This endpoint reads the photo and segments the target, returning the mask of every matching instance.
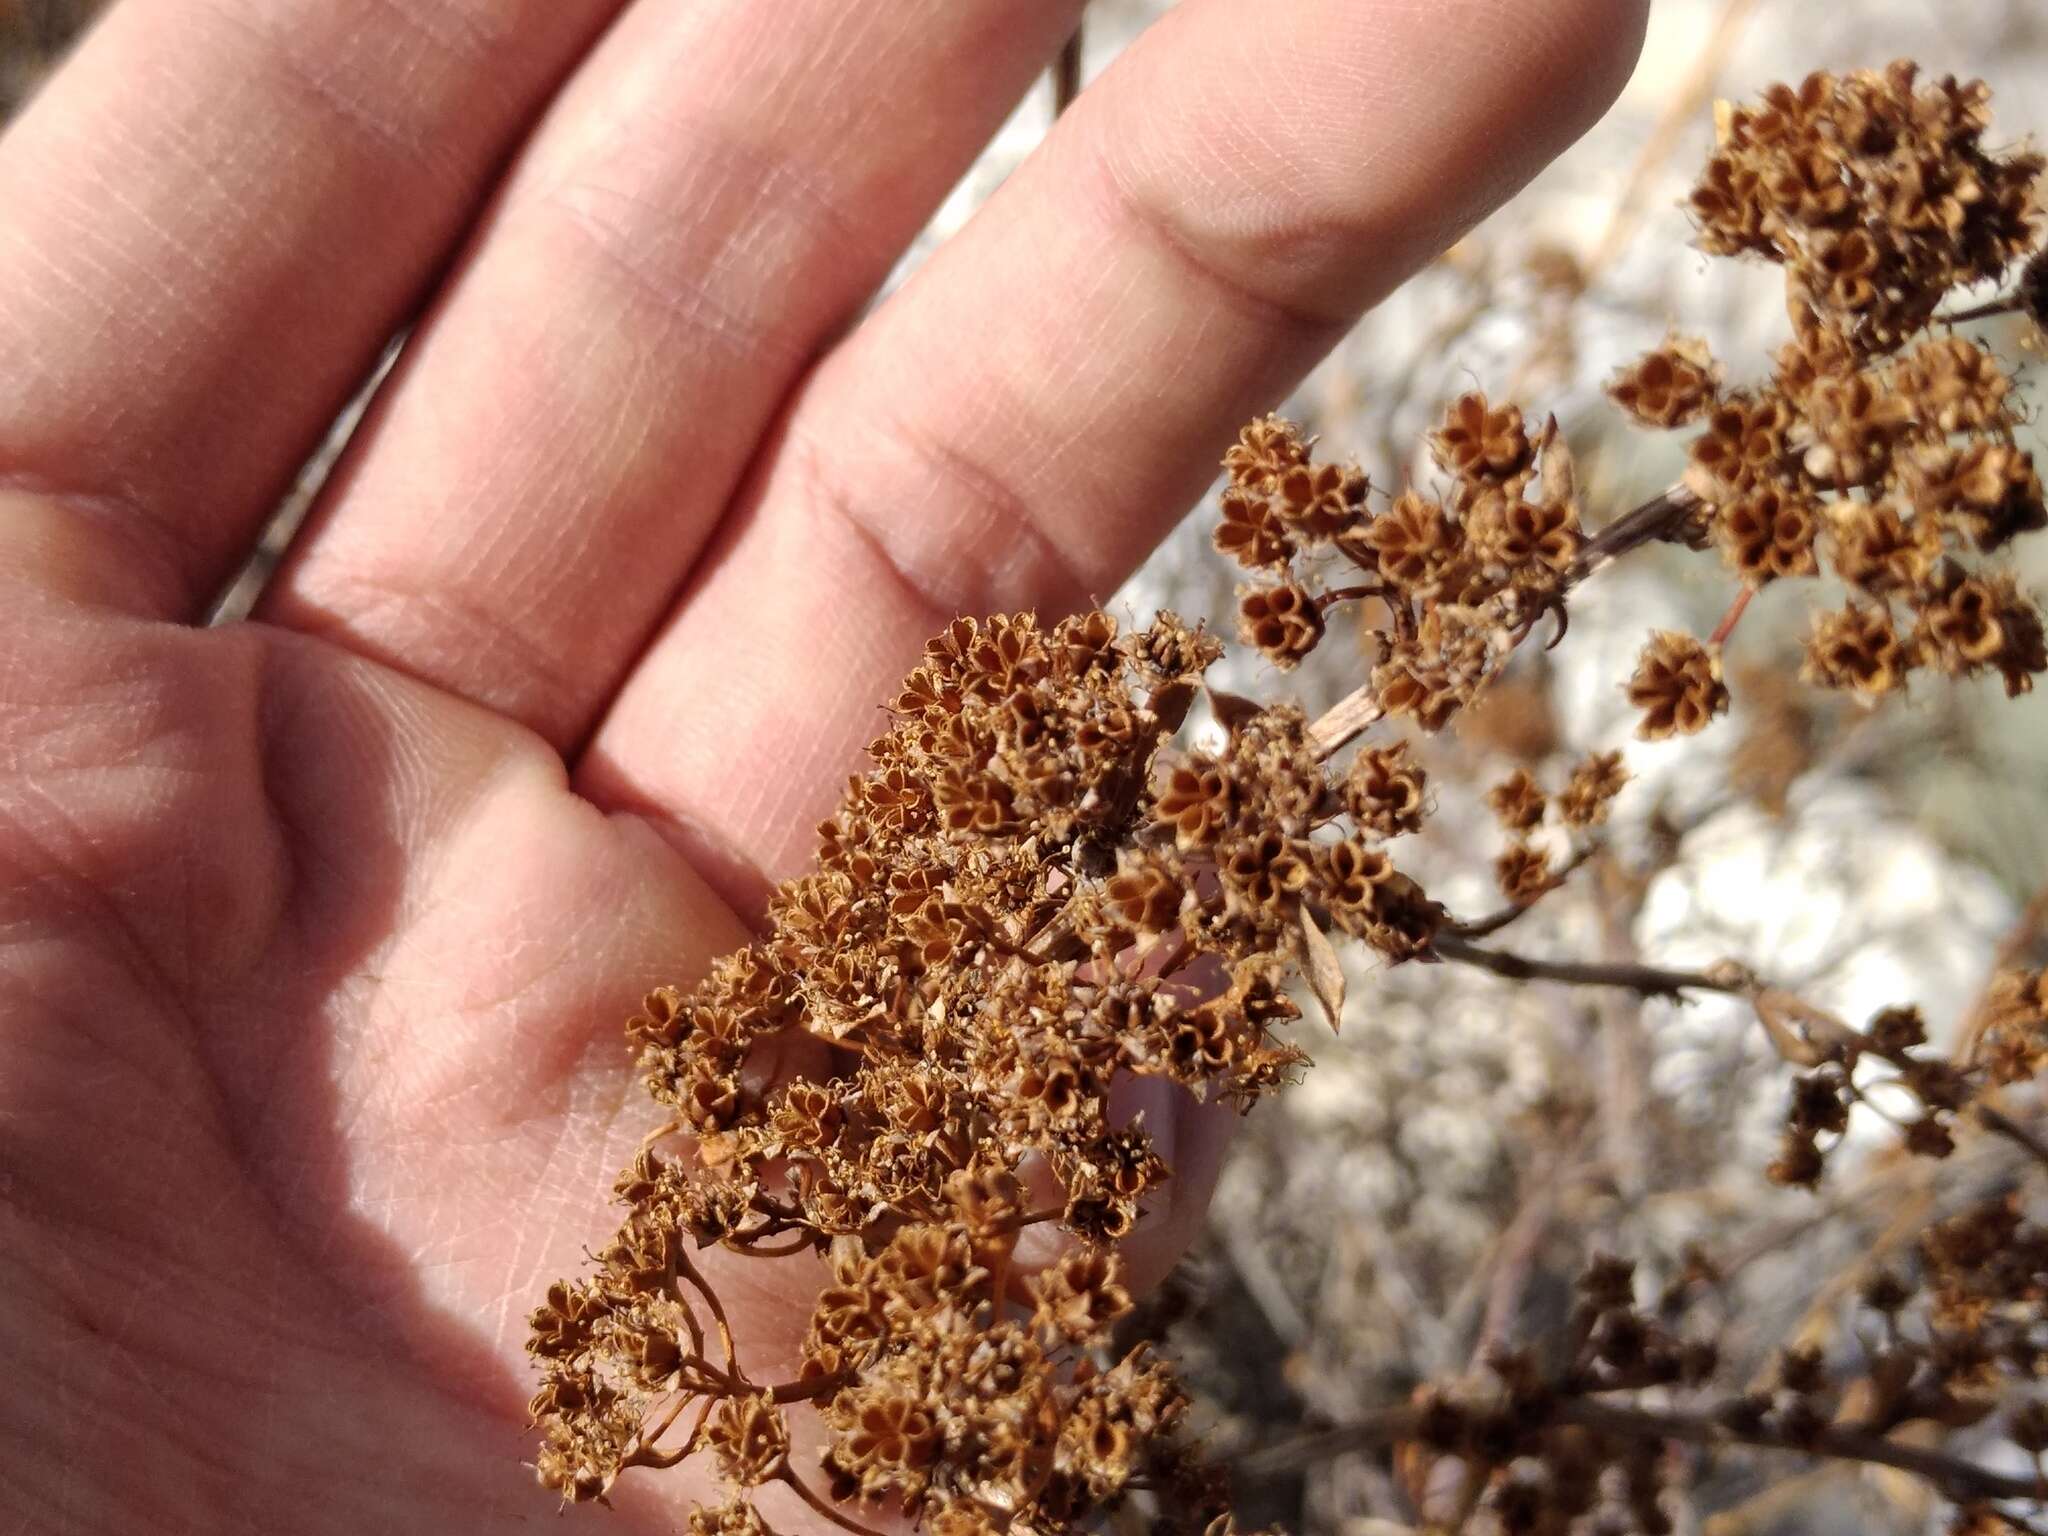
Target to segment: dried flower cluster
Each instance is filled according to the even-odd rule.
[[[1995,978],[1983,1047],[1978,1061],[1960,1065],[1928,1050],[1927,1028],[1917,1007],[1883,1009],[1862,1031],[1786,994],[1763,992],[1755,999],[1760,1016],[1782,1056],[1808,1070],[1794,1082],[1782,1149],[1768,1171],[1773,1182],[1810,1187],[1819,1183],[1825,1169],[1825,1147],[1838,1144],[1858,1103],[1900,1126],[1904,1148],[1917,1156],[1943,1158],[1955,1151],[1957,1118],[1994,1090],[2034,1078],[2048,1046],[2048,1016],[2044,1016],[2039,973],[2007,972]]]
[[[1546,794],[1528,770],[1518,768],[1488,791],[1486,799],[1497,821],[1512,840],[1494,864],[1497,884],[1515,909],[1525,909],[1558,885],[1590,848],[1590,843],[1563,868],[1554,867],[1549,856],[1532,840],[1552,817],[1569,833],[1589,830],[1606,820],[1609,804],[1628,780],[1619,753],[1597,753],[1579,763],[1555,797]]]
[[[1691,198],[1702,248],[1715,255],[1759,257],[1782,266],[1793,335],[1763,383],[1731,388],[1703,342],[1676,337],[1616,377],[1609,394],[1642,424],[1667,430],[1699,424],[1684,484],[1701,505],[1690,532],[1712,543],[1751,587],[1830,572],[1852,590],[1848,605],[1816,616],[1806,652],[1809,679],[1871,700],[1897,689],[1916,667],[1957,675],[1996,671],[2009,693],[2022,693],[2048,664],[2040,614],[2009,573],[1976,562],[2048,522],[2037,468],[2013,440],[2016,412],[2012,375],[1989,350],[1940,327],[1939,308],[1953,292],[2001,279],[2033,246],[2041,156],[1986,151],[1990,92],[1979,82],[1921,81],[1910,63],[1877,72],[1811,75],[1797,87],[1776,86],[1753,106],[1722,109],[1717,149]],[[1633,686],[1650,736],[1699,728],[1716,691],[1695,651],[1683,682],[1660,635]]]
[[[1685,1337],[1678,1320],[1722,1290],[1723,1276],[1698,1256],[1664,1286],[1653,1309],[1638,1304],[1635,1266],[1608,1256],[1595,1257],[1580,1275],[1566,1358],[1548,1368],[1529,1350],[1498,1350],[1469,1381],[1431,1386],[1360,1434],[1389,1441],[1411,1505],[1442,1526],[1509,1536],[1560,1536],[1580,1530],[1632,1531],[1661,1536],[1674,1529],[1668,1492],[1684,1464],[1666,1452],[1673,1443],[1713,1449],[1752,1446],[1896,1468],[1923,1478],[1957,1506],[1956,1532],[2033,1529],[1997,1503],[2038,1496],[2038,1476],[1998,1470],[1929,1448],[1933,1436],[1979,1425],[2001,1410],[2002,1390],[2038,1380],[2044,1362],[2041,1325],[2048,1296],[2048,1236],[2008,1199],[1994,1199],[1932,1224],[1921,1235],[1910,1267],[1875,1271],[1862,1285],[1854,1306],[1866,1346],[1834,1355],[1811,1343],[1781,1349],[1767,1377],[1741,1390],[1710,1395],[1720,1356],[1710,1339]],[[2039,1461],[2048,1446],[2048,1406],[2022,1395],[2002,1426],[2012,1443]]]
[[[1658,1534],[1671,1528],[1659,1504],[1669,1466],[1657,1437],[1607,1433],[1579,1421],[1578,1405],[1606,1394],[1701,1386],[1713,1376],[1719,1361],[1711,1343],[1684,1340],[1635,1303],[1633,1265],[1602,1255],[1581,1274],[1564,1367],[1547,1373],[1529,1350],[1499,1350],[1474,1381],[1425,1387],[1395,1427],[1400,1449],[1395,1460],[1413,1505],[1427,1514],[1462,1505],[1466,1524],[1487,1523],[1504,1532],[1565,1533],[1585,1524]]]
[[[777,1480],[833,1502],[881,1503],[963,1532],[995,1519],[1061,1529],[1116,1503],[1132,1479],[1201,1492],[1207,1485],[1169,1434],[1181,1404],[1171,1376],[1141,1351],[1104,1365],[1096,1357],[1128,1303],[1112,1248],[1168,1173],[1142,1123],[1117,1123],[1110,1095],[1119,1076],[1160,1076],[1197,1095],[1246,1105],[1286,1078],[1302,1058],[1269,1031],[1299,1013],[1281,990],[1287,965],[1301,957],[1324,989],[1338,984],[1323,923],[1405,958],[1425,948],[1437,910],[1389,861],[1382,842],[1421,823],[1424,781],[1398,747],[1364,753],[1340,780],[1326,773],[1300,712],[1213,697],[1229,725],[1220,751],[1164,751],[1219,647],[1168,614],[1127,638],[1099,611],[1045,629],[1029,615],[953,625],[906,681],[873,761],[821,833],[818,868],[776,893],[768,937],[724,961],[691,993],[657,990],[631,1024],[651,1094],[671,1114],[617,1188],[629,1214],[591,1277],[559,1285],[535,1317],[532,1348],[545,1370],[533,1411],[548,1429],[541,1478],[571,1498],[601,1497],[623,1469],[710,1451],[738,1491]],[[746,1371],[690,1250],[711,1244],[765,1257],[815,1249],[832,1265],[795,1381],[762,1384]],[[797,1033],[832,1052],[830,1074],[762,1083],[762,1052]],[[790,1464],[787,1413],[810,1404],[828,1436],[816,1490]],[[1012,1264],[1020,1232],[1055,1222],[1075,1246],[1042,1272]],[[670,1448],[661,1438],[692,1404],[698,1416]]]
[[[1732,390],[1702,345],[1672,341],[1614,383],[1615,399],[1655,427],[1703,423],[1686,484],[1585,534],[1572,455],[1555,427],[1472,392],[1452,404],[1428,444],[1443,483],[1378,499],[1357,469],[1318,463],[1299,429],[1273,416],[1251,423],[1228,453],[1216,547],[1256,575],[1237,612],[1243,640],[1284,670],[1320,644],[1332,609],[1355,603],[1375,649],[1368,679],[1320,720],[1207,688],[1221,645],[1168,612],[1132,633],[1098,610],[1046,625],[1030,614],[957,622],[930,644],[820,839],[815,868],[776,891],[764,935],[689,990],[657,989],[627,1028],[664,1118],[615,1187],[625,1217],[586,1275],[557,1283],[531,1318],[542,1482],[569,1500],[603,1499],[623,1472],[703,1458],[729,1495],[692,1516],[698,1536],[764,1536],[764,1487],[857,1534],[899,1517],[946,1536],[1081,1530],[1141,1495],[1153,1525],[1220,1536],[1234,1527],[1226,1487],[1183,1430],[1186,1397],[1167,1364],[1117,1331],[1133,1304],[1117,1250],[1172,1172],[1142,1118],[1119,1113],[1119,1084],[1143,1077],[1246,1110],[1305,1063],[1277,1030],[1297,1019],[1296,980],[1338,1021],[1344,978],[1330,936],[1359,940],[1387,964],[1426,959],[1672,997],[1696,988],[1744,994],[1800,1077],[1775,1180],[1811,1186],[1859,1103],[1901,1120],[1911,1151],[1946,1157],[1965,1118],[2048,1059],[2048,985],[2037,971],[2000,979],[1968,1060],[1931,1056],[1916,1013],[1894,1008],[1859,1032],[1732,966],[1701,974],[1530,960],[1478,947],[1591,858],[1625,773],[1619,752],[1590,754],[1554,789],[1520,768],[1486,797],[1509,841],[1494,870],[1508,910],[1461,924],[1393,864],[1388,844],[1426,828],[1431,791],[1415,752],[1396,738],[1338,755],[1387,715],[1435,732],[1475,696],[1546,614],[1562,629],[1575,585],[1646,542],[1716,543],[1750,588],[1831,568],[1860,595],[1819,622],[1806,665],[1817,679],[1875,697],[1916,667],[1999,672],[2017,693],[2046,665],[2039,617],[2008,574],[1969,563],[2048,521],[2032,464],[2013,445],[2012,379],[1985,350],[1929,330],[1949,290],[2002,275],[2031,240],[2035,157],[1984,152],[1985,92],[1895,69],[1772,91],[1761,106],[1730,113],[1695,204],[1707,249],[1783,263],[1796,335],[1766,386]],[[1706,1390],[1715,1353],[1637,1308],[1629,1266],[1605,1259],[1588,1271],[1565,1362],[1497,1350],[1484,1383],[1429,1390],[1392,1421],[1415,1506],[1431,1511],[1444,1466],[1458,1468],[1459,1520],[1481,1511],[1504,1531],[1665,1530],[1666,1440],[1810,1447],[1831,1433],[1824,1363],[1788,1354],[1779,1387],[1687,1417],[1612,1402],[1617,1393]],[[1988,1334],[2001,1306],[2040,1303],[2041,1244],[1984,1217],[1929,1239],[1922,1340],[1868,1373],[1887,1393],[1857,1429],[1880,1462],[1899,1423],[1959,1411],[1973,1369],[2019,1357],[2023,1328]],[[821,1278],[797,1370],[775,1381],[750,1360],[697,1256],[711,1247],[768,1262],[806,1255]],[[1720,651],[1742,600],[1710,641],[1659,631],[1626,686],[1647,738],[1694,733],[1728,707]]]
[[[1471,698],[1542,613],[1557,606],[1582,548],[1572,459],[1553,421],[1533,441],[1516,406],[1493,407],[1477,392],[1456,400],[1429,444],[1450,483],[1441,499],[1410,488],[1375,512],[1366,478],[1360,471],[1312,461],[1312,445],[1290,424],[1271,417],[1251,425],[1224,461],[1230,478],[1214,540],[1218,549],[1273,582],[1244,589],[1240,601],[1241,636],[1283,669],[1298,663],[1320,640],[1327,611],[1340,603],[1372,601],[1381,656],[1371,681],[1383,708],[1435,731]],[[1347,563],[1355,580],[1332,586],[1307,569],[1310,556],[1333,556]]]

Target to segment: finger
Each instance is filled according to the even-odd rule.
[[[1220,1101],[1200,1104],[1184,1088],[1160,1078],[1135,1078],[1119,1084],[1112,1103],[1142,1118],[1143,1127],[1153,1139],[1153,1149],[1172,1171],[1166,1185],[1149,1205],[1121,1250],[1133,1285],[1147,1291],[1162,1283],[1203,1232],[1225,1156],[1241,1117],[1238,1111]]]
[[[1075,4],[1020,0],[919,0],[850,6],[843,0],[746,1],[630,14],[588,66],[529,152],[440,310],[425,327],[324,511],[279,581],[263,616],[328,636],[521,719],[563,747],[580,739],[661,616],[744,470],[768,419],[816,349],[865,299],[1053,49]]]
[[[809,830],[858,744],[873,733],[876,701],[950,615],[1034,606],[1053,612],[1114,589],[1205,481],[1233,427],[1280,396],[1365,308],[1503,198],[1598,114],[1618,88],[1641,35],[1642,0],[1475,0],[1432,6],[1349,0],[1190,0],[1170,14],[1083,97],[1048,143],[947,248],[819,370],[793,408],[743,519],[733,524],[597,735],[578,778],[586,794],[667,817],[680,844],[743,909],[808,851]]]
[[[0,566],[158,615],[199,609],[244,553],[254,529],[368,369],[465,223],[507,146],[620,0],[123,0],[0,144],[0,559]]]

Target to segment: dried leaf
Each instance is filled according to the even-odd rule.
[[[1812,1068],[1836,1054],[1853,1032],[1840,1020],[1791,993],[1777,988],[1762,988],[1754,995],[1755,1010],[1775,1049],[1791,1065]]]
[[[1550,506],[1568,506],[1576,501],[1577,475],[1574,455],[1553,414],[1547,418],[1540,445],[1540,469],[1545,503]]]
[[[1162,735],[1171,735],[1180,728],[1196,695],[1196,686],[1191,682],[1183,679],[1168,683],[1154,690],[1147,702],[1147,707],[1158,721]]]
[[[1257,702],[1239,695],[1205,686],[1204,690],[1216,721],[1234,735],[1247,724],[1265,713],[1265,708]]]
[[[1304,973],[1334,1033],[1340,1030],[1346,983],[1337,953],[1307,906],[1303,904],[1300,909],[1300,924],[1303,943]]]
[[[1732,100],[1718,99],[1714,102],[1712,112],[1716,147],[1725,147],[1733,137],[1733,124],[1736,105]]]

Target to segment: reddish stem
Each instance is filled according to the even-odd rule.
[[[1711,648],[1719,648],[1728,640],[1755,595],[1756,589],[1746,585],[1740,590],[1707,642]]]

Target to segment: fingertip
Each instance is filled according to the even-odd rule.
[[[1571,127],[1573,138],[1604,116],[1628,83],[1640,59],[1647,33],[1652,0],[1571,0],[1571,4],[1547,0],[1517,0],[1533,11],[1554,13],[1566,28],[1562,51],[1576,109]]]

